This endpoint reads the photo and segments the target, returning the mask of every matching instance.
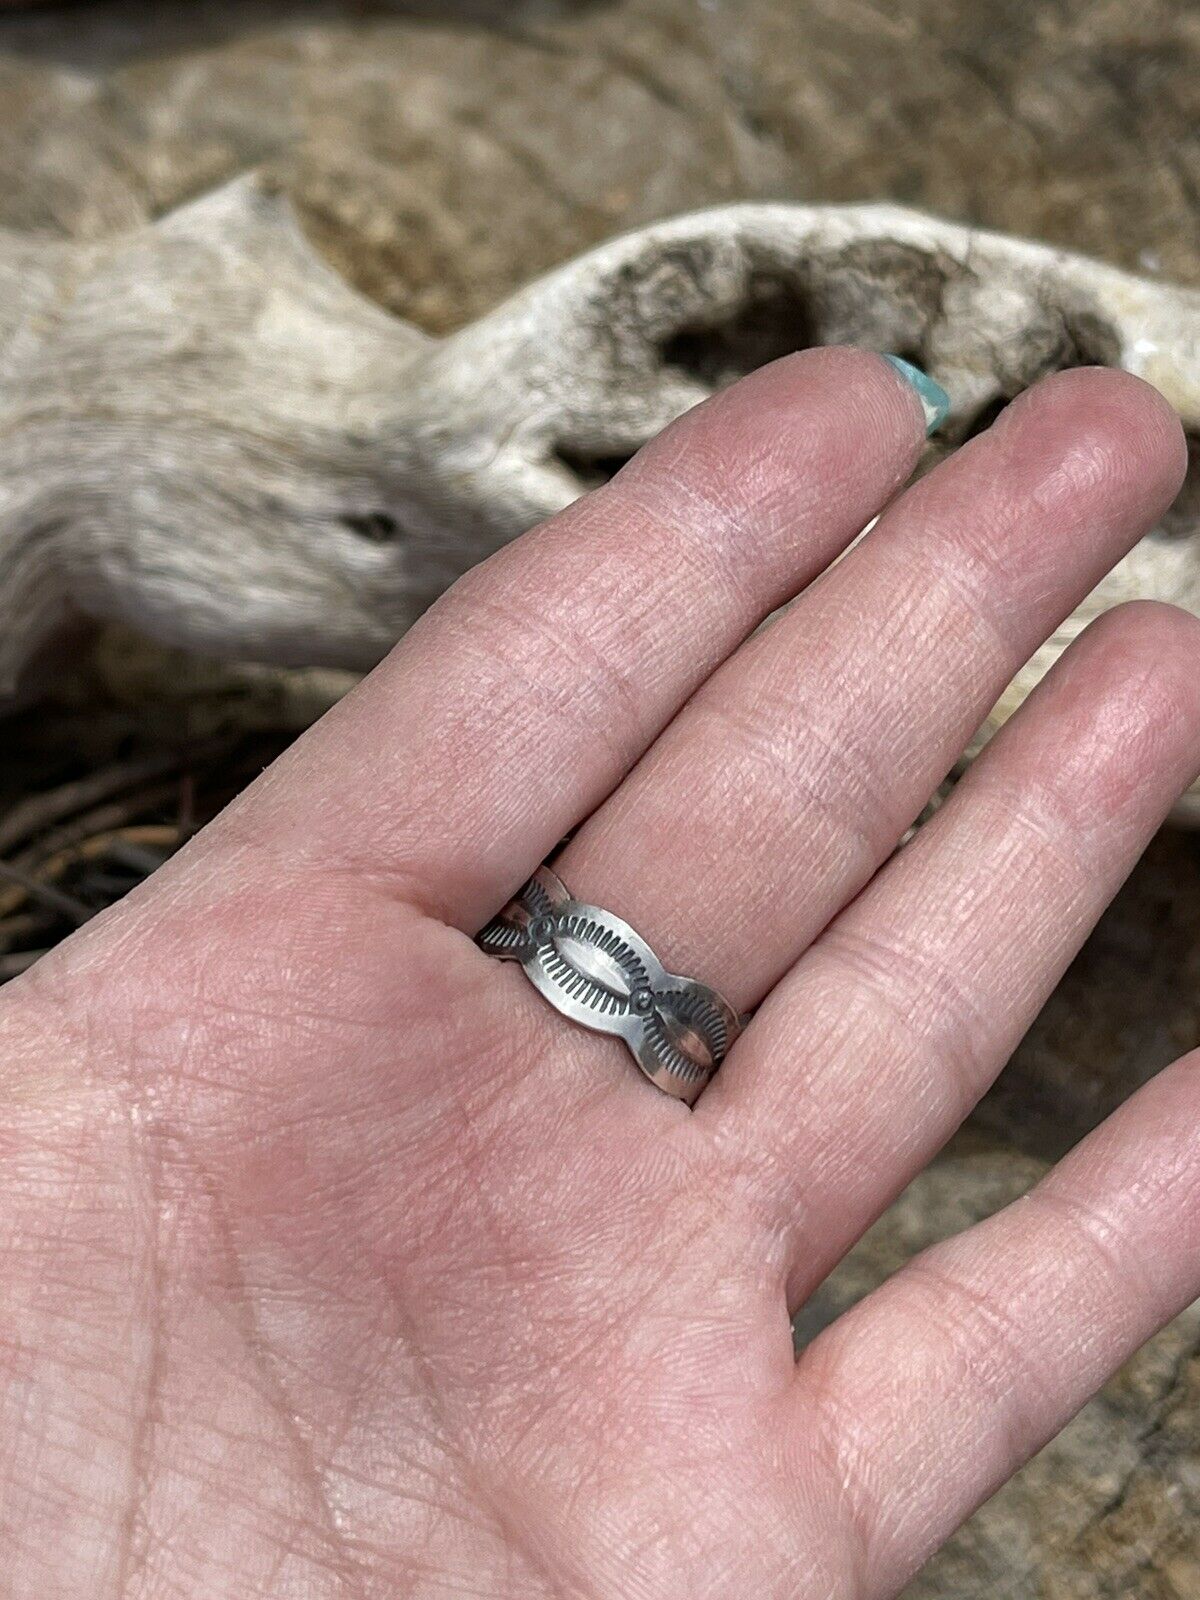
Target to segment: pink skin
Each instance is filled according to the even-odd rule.
[[[1119,373],[1074,372],[1044,382],[983,437],[903,495],[846,561],[806,587],[899,488],[920,453],[921,408],[891,367],[864,353],[823,350],[768,367],[667,430],[614,484],[501,553],[454,588],[377,672],[151,883],[5,990],[0,1008],[0,1545],[9,1600],[306,1600],[465,1596],[634,1600],[875,1600],[888,1594],[1157,1327],[1200,1290],[1200,1070],[1185,1060],[1140,1093],[1025,1201],[918,1260],[793,1360],[788,1315],[981,1095],[1200,759],[1200,624],[1162,606],[1125,607],[1088,632],[907,850],[886,858],[1015,666],[1168,504],[1184,471],[1180,428],[1154,391]],[[556,1018],[515,970],[482,958],[468,936],[577,822],[561,867],[570,885],[634,920],[671,960],[762,1009],[694,1115],[647,1087],[621,1047]],[[792,612],[743,646],[758,620],[803,588]]]

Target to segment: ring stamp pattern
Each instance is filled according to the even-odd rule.
[[[698,981],[669,972],[631,925],[602,908],[574,900],[552,870],[543,866],[477,937],[480,948],[498,959],[517,961],[543,997],[566,1017],[592,1030],[623,1038],[645,1076],[663,1092],[692,1105],[724,1060],[741,1029],[742,1020],[720,994]]]

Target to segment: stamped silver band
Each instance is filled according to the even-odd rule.
[[[642,938],[622,919],[599,907],[575,901],[554,873],[542,866],[498,916],[478,934],[477,944],[493,957],[520,962],[530,981],[560,1013],[590,1029],[623,1038],[645,1076],[665,1093],[692,1105],[716,1072],[741,1029],[741,1019],[718,993],[700,982],[668,972]]]

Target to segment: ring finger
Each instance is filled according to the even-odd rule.
[[[860,890],[912,822],[1019,666],[1164,510],[1178,489],[1185,458],[1178,421],[1155,390],[1124,373],[1089,369],[1052,376],[1012,404],[994,426],[904,494],[851,553],[805,592],[788,613],[745,645],[702,686],[617,791],[578,832],[555,865],[574,897],[607,907],[633,925],[675,970],[700,977],[742,1010],[758,1002],[837,911]]]

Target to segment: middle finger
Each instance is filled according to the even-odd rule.
[[[825,925],[859,891],[910,825],[1021,664],[1165,510],[1180,485],[1186,454],[1177,418],[1157,392],[1124,372],[1079,369],[1050,377],[1014,402],[994,425],[908,491],[858,546],[801,597],[786,615],[739,650],[693,697],[620,787],[576,834],[555,866],[575,898],[604,906],[632,923],[671,968],[711,983],[740,1010],[757,1003]]]

